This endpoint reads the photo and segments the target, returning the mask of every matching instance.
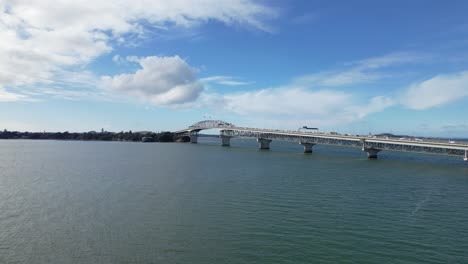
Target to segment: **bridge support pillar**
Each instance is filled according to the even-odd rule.
[[[262,149],[270,149],[270,144],[272,140],[260,138],[257,139],[257,140],[259,143],[259,148]]]
[[[468,150],[465,150],[464,161],[467,162],[468,162]]]
[[[230,146],[230,141],[231,137],[229,136],[225,136],[221,135],[222,146]]]
[[[367,157],[370,159],[377,159],[377,153],[381,151],[380,149],[368,148],[363,148],[362,150],[366,152],[367,153]]]
[[[300,144],[304,146],[304,153],[312,153],[313,151],[312,149],[315,144],[314,143],[300,142]]]
[[[190,135],[190,143],[195,143],[195,145],[198,141],[198,134],[192,133]]]

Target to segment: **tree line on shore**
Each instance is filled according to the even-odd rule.
[[[122,131],[120,132],[111,132],[105,131],[97,132],[93,131],[87,132],[67,132],[69,131],[61,132],[28,132],[10,131],[6,130],[0,131],[0,139],[31,139],[54,140],[84,140],[107,141],[130,141],[135,142],[139,141],[150,142],[165,142],[184,141],[171,132],[132,132],[131,130],[127,132]]]

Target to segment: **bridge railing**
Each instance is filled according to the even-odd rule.
[[[365,148],[371,148],[385,150],[426,153],[450,155],[463,156],[468,146],[452,146],[438,142],[397,142],[389,140],[386,142],[382,142],[377,138],[336,135],[329,134],[309,133],[306,134],[295,131],[290,132],[282,130],[276,132],[271,130],[261,129],[238,128],[234,129],[220,130],[220,135],[231,137],[260,138],[264,139],[286,141],[308,143],[334,145],[354,147]]]

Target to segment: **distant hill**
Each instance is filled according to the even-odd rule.
[[[379,136],[386,137],[384,136],[391,137],[400,138],[404,137],[408,138],[412,138],[414,136],[402,135],[398,135],[397,133],[397,135],[390,133],[381,133],[379,134],[375,134],[375,136]]]
[[[375,136],[380,136],[385,137],[385,136],[389,137],[400,138],[420,138],[424,139],[424,138],[428,139],[445,140],[449,140],[464,141],[468,141],[468,138],[452,137],[430,137],[418,136],[400,135],[397,134],[397,135],[390,133],[382,133],[378,134],[375,134]]]

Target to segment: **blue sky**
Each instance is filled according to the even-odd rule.
[[[324,130],[358,134],[387,132],[432,136],[464,137],[468,135],[468,43],[468,3],[463,1],[274,1],[235,0],[229,1],[207,0],[180,1],[87,1],[11,1],[0,0],[0,128],[11,130],[47,131],[132,130],[172,130],[182,128],[204,119],[220,119],[243,126],[295,129],[303,125],[316,126]]]

